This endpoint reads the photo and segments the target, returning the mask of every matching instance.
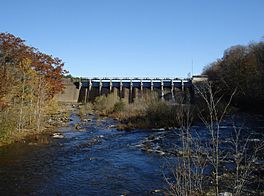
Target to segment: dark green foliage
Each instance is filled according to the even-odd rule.
[[[72,78],[74,77],[70,74],[68,74],[63,77],[65,78]]]

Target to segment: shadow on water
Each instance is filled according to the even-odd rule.
[[[32,143],[18,143],[0,148],[0,195],[110,195],[119,195],[123,194],[134,195],[149,195],[151,191],[166,188],[166,184],[162,173],[164,164],[166,164],[167,159],[174,150],[179,139],[177,131],[169,131],[140,130],[131,132],[123,131],[118,131],[113,128],[116,123],[114,120],[105,118],[100,119],[92,115],[89,116],[89,121],[82,123],[77,115],[71,115],[71,121],[68,127],[61,128],[60,132],[64,135],[64,139],[56,139],[49,137],[50,142],[38,144]],[[227,137],[233,125],[230,121],[226,121],[223,127],[223,137]],[[205,139],[208,137],[202,125],[191,128],[195,132],[199,132],[200,136]],[[261,122],[258,129],[254,129],[257,135],[262,130],[261,126],[264,122]],[[76,124],[80,124],[80,129],[76,130]]]

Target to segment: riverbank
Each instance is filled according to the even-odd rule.
[[[32,143],[30,142],[39,143],[37,142],[43,143],[47,143],[47,141],[42,141],[43,136],[49,136],[56,132],[59,128],[67,125],[70,120],[69,116],[70,116],[71,113],[78,113],[78,104],[74,104],[60,103],[58,109],[59,110],[55,113],[49,114],[45,116],[45,121],[42,126],[43,127],[39,130],[35,129],[26,129],[19,131],[10,131],[0,138],[0,147],[6,145],[18,142],[27,143]]]

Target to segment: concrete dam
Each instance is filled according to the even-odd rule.
[[[80,102],[84,103],[89,102],[93,102],[96,97],[113,93],[117,94],[120,98],[129,100],[127,101],[132,103],[135,98],[145,95],[144,93],[152,92],[156,92],[161,99],[173,101],[178,101],[176,100],[183,97],[185,101],[191,102],[193,101],[194,93],[193,83],[199,81],[203,81],[207,79],[203,76],[194,76],[191,78],[184,79],[176,78],[64,78],[63,80],[65,87],[64,92],[58,95],[58,100],[62,102],[70,102],[75,103]]]

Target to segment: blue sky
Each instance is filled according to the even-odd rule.
[[[41,51],[62,58],[65,63],[65,67],[73,76],[94,77],[111,77],[115,76],[140,77],[185,77],[192,72],[192,61],[193,63],[193,74],[200,74],[204,66],[221,57],[225,49],[233,45],[242,44],[263,40],[264,32],[264,0],[155,0],[6,0],[1,3],[0,20],[0,32],[8,32],[25,39],[27,44],[37,47]]]

